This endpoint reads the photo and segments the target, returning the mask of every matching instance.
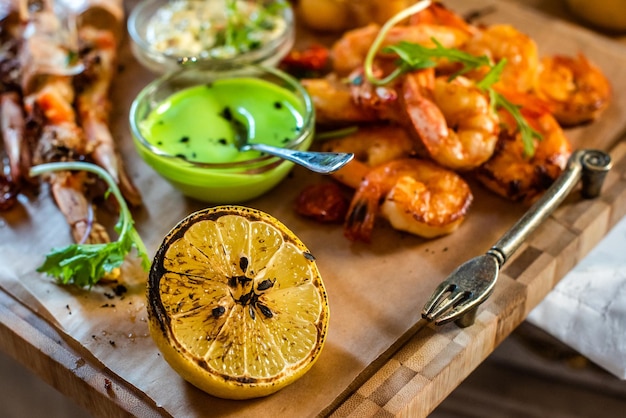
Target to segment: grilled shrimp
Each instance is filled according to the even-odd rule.
[[[398,121],[401,116],[397,91],[398,87],[397,83],[389,83],[384,86],[377,86],[370,84],[363,75],[362,67],[353,71],[347,78],[339,79],[336,74],[330,74],[324,78],[312,79],[303,79],[302,84],[312,97],[316,114],[316,122],[322,125],[327,124],[352,123],[382,121]]]
[[[530,157],[525,154],[521,136],[509,114],[502,114],[501,118],[507,128],[502,130],[498,144],[492,158],[476,170],[476,177],[480,183],[497,194],[513,201],[531,204],[547,189],[562,172],[572,151],[571,145],[559,124],[549,112],[523,107],[521,111],[527,122],[542,136],[541,140],[534,139],[534,154]]]
[[[600,69],[591,63],[584,54],[580,53],[575,57],[571,57],[560,55],[545,57],[541,60],[537,83],[534,91],[537,96],[547,102],[553,114],[562,126],[572,126],[577,125],[595,120],[602,111],[608,106],[611,95],[610,83]]]
[[[21,98],[18,92],[11,91],[0,94],[0,122],[3,141],[9,164],[9,173],[12,181],[19,184],[26,173],[30,165],[30,151],[25,138],[25,119],[21,102]]]
[[[371,122],[379,119],[375,112],[364,108],[358,105],[353,99],[353,94],[350,85],[337,78],[333,73],[325,78],[307,79],[301,80],[303,86],[311,96],[314,105],[317,124],[327,125],[360,122]]]
[[[528,92],[535,86],[539,65],[538,49],[534,40],[509,24],[490,25],[477,33],[461,48],[466,52],[476,56],[486,56],[494,63],[499,63],[503,58],[507,61],[497,85],[522,92]],[[481,79],[487,69],[483,68],[468,74],[471,78]]]
[[[407,115],[410,125],[414,129],[430,157],[443,166],[455,170],[469,170],[477,167],[489,159],[494,151],[499,131],[499,120],[497,114],[493,111],[488,95],[479,89],[468,79],[460,76],[450,81],[447,77],[435,77],[432,69],[410,73],[405,76],[402,92],[403,108]]]
[[[325,141],[320,148],[324,151],[337,152],[351,152],[355,154],[355,158],[371,167],[375,166],[403,157],[407,157],[415,153],[414,149],[415,144],[404,128],[394,125],[373,125],[359,130],[346,136]]]
[[[381,52],[384,47],[398,43],[402,41],[419,44],[430,47],[435,46],[432,39],[434,38],[445,47],[461,47],[470,39],[470,35],[464,30],[455,27],[438,24],[421,24],[412,25],[401,25],[390,28],[383,41],[377,55],[378,61],[394,62],[395,54]],[[366,26],[348,31],[331,46],[331,55],[333,62],[333,69],[337,74],[346,75],[363,65],[366,56],[381,28],[380,25],[372,23]]]
[[[338,181],[356,189],[367,172],[371,168],[394,160],[411,156],[415,154],[415,143],[403,128],[395,125],[373,125],[346,136],[325,141],[321,147],[322,151],[337,152],[350,152],[355,154],[355,160],[361,164],[349,164],[331,174]]]
[[[23,25],[21,6],[14,1],[6,4],[6,10],[0,10],[0,134],[2,138],[9,169],[5,180],[12,185],[11,190],[18,190],[21,182],[30,165],[30,151],[25,136],[25,119],[22,104],[20,81],[21,69],[18,57],[20,48]]]
[[[431,238],[453,232],[463,221],[474,197],[467,183],[457,174],[426,160],[406,158],[391,161],[370,169],[362,180],[351,202],[344,227],[344,234],[348,239],[369,242],[376,219],[379,214],[388,220],[393,228],[427,238]]]
[[[433,2],[429,7],[424,10],[409,17],[409,25],[434,25],[457,29],[471,36],[475,35],[479,29],[471,24],[461,16],[439,2]]]
[[[66,73],[66,48],[56,42],[54,35],[60,26],[50,7],[45,7],[30,17],[25,33],[29,34],[25,39],[21,57],[24,68],[30,69],[22,76],[22,87],[27,118],[38,129],[33,133],[37,142],[34,152],[33,163],[41,163],[64,160],[84,159],[92,150],[84,137],[84,133],[77,123],[73,105],[75,97],[71,76]],[[110,240],[105,228],[98,224],[86,194],[91,185],[86,174],[79,172],[57,172],[46,176],[56,203],[71,228],[72,236],[76,242],[106,242]]]
[[[116,65],[117,47],[116,39],[113,31],[106,29],[102,30],[86,25],[79,30],[79,37],[81,44],[81,57],[86,67],[84,72],[77,77],[77,92],[76,105],[81,125],[85,133],[86,138],[93,150],[92,155],[95,162],[106,170],[120,186],[122,192],[126,200],[133,205],[140,205],[142,200],[139,192],[126,173],[108,125],[108,114],[110,109],[109,92]]]

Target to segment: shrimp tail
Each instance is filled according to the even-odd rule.
[[[440,108],[427,95],[427,90],[432,90],[434,83],[434,72],[430,70],[421,71],[409,74],[405,77],[402,87],[402,92],[403,108],[405,112],[409,126],[409,130],[417,134],[420,143],[430,155],[436,154],[439,143],[448,136],[448,129],[447,124]]]
[[[96,220],[93,208],[85,196],[84,192],[86,177],[84,173],[70,172],[60,172],[51,174],[49,180],[52,194],[56,203],[71,229],[72,236],[75,242],[80,243],[105,243],[111,240],[105,228],[100,224]]]
[[[375,222],[379,209],[379,198],[380,192],[374,184],[366,184],[365,187],[360,188],[355,195],[348,210],[344,227],[344,236],[352,241],[360,241],[368,243],[371,241],[371,237]]]
[[[26,145],[25,134],[25,118],[21,104],[21,100],[18,92],[8,92],[0,95],[0,122],[5,151],[9,162],[9,172],[11,181],[19,184],[24,177],[24,174],[30,165],[30,154],[29,149]]]

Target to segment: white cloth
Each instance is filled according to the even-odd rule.
[[[608,234],[574,269],[567,274],[547,296],[528,316],[528,321],[549,333],[619,378],[626,379],[626,216]]]

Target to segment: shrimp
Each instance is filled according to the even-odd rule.
[[[415,144],[404,128],[394,125],[375,125],[360,129],[350,135],[325,141],[320,148],[324,151],[335,152],[351,152],[355,154],[355,158],[360,161],[371,167],[396,159],[410,156],[415,154]]]
[[[63,160],[72,160],[83,159],[91,153],[92,149],[85,139],[83,130],[78,126],[72,104],[75,98],[75,94],[72,84],[72,77],[66,73],[65,60],[67,53],[66,48],[56,42],[54,35],[59,26],[50,6],[44,4],[42,9],[31,16],[24,32],[30,34],[24,38],[24,46],[21,55],[24,71],[21,83],[24,96],[24,105],[30,125],[34,125],[33,134],[37,141],[33,157],[33,163],[42,163]],[[79,172],[56,172],[46,176],[54,200],[70,226],[72,235],[76,242],[98,243],[111,241],[106,229],[96,221],[94,212],[86,194],[91,185],[86,174]],[[60,65],[58,72],[54,71],[54,65]]]
[[[463,29],[437,24],[418,24],[416,25],[402,25],[391,27],[385,36],[377,55],[377,60],[393,62],[396,56],[394,54],[381,52],[385,47],[396,44],[402,41],[419,44],[430,47],[434,47],[433,38],[446,47],[461,47],[470,39],[470,35]],[[378,24],[373,23],[366,26],[348,31],[331,46],[331,55],[333,62],[333,70],[340,75],[346,75],[363,65],[366,56],[381,28]]]
[[[316,123],[329,125],[345,123],[370,122],[374,121],[378,119],[376,112],[368,110],[358,105],[353,99],[353,94],[350,86],[337,78],[335,73],[323,78],[307,79],[300,80],[303,86],[311,96],[314,105],[316,117]]]
[[[475,35],[479,29],[469,23],[461,16],[442,4],[434,1],[429,7],[424,10],[409,17],[409,25],[438,25],[457,29],[471,36]]]
[[[446,76],[435,77],[432,69],[406,74],[403,82],[402,97],[410,126],[415,132],[423,144],[429,156],[443,166],[456,170],[469,170],[479,166],[490,158],[495,148],[499,131],[499,120],[497,114],[493,111],[488,95],[476,87],[469,79],[460,76],[450,81]]]
[[[92,155],[96,163],[105,169],[113,178],[120,188],[126,200],[133,205],[137,206],[141,204],[141,195],[130,179],[124,168],[113,138],[108,126],[108,114],[111,106],[108,97],[116,62],[116,52],[117,44],[113,31],[108,29],[100,30],[90,26],[84,26],[79,31],[79,38],[82,44],[82,58],[85,65],[85,70],[77,79],[78,90],[76,105],[81,124],[84,130],[86,139],[93,147]]]
[[[350,152],[355,154],[355,160],[360,164],[348,164],[330,175],[339,182],[356,189],[370,168],[398,159],[413,156],[415,152],[415,143],[410,137],[406,130],[399,126],[391,125],[373,125],[344,137],[332,139],[324,142],[321,147],[322,151],[337,152]]]
[[[575,57],[571,57],[560,55],[545,57],[541,60],[536,86],[534,91],[537,96],[547,102],[553,114],[562,126],[572,126],[577,125],[595,120],[609,104],[611,93],[610,83],[600,69],[591,63],[584,54],[580,53]]]
[[[499,63],[503,58],[507,60],[497,85],[504,86],[508,89],[512,89],[522,92],[528,92],[535,86],[538,72],[539,64],[538,48],[534,40],[511,25],[501,24],[490,26],[476,33],[462,48],[466,52],[476,56],[486,56],[494,63]],[[487,69],[486,67],[467,74],[474,79],[482,79]]]
[[[26,143],[25,136],[25,118],[22,107],[19,93],[13,91],[0,94],[0,127],[9,165],[10,180],[16,183],[16,185],[20,183],[30,165],[30,150]]]
[[[499,195],[516,202],[531,204],[548,188],[561,173],[565,167],[572,151],[571,145],[557,121],[549,112],[541,111],[527,107],[522,107],[521,111],[528,124],[542,136],[541,140],[534,139],[534,153],[532,157],[526,156],[521,136],[508,114],[501,115],[502,119],[509,128],[503,129],[493,157],[475,171],[477,180],[488,189]]]
[[[23,25],[21,14],[20,5],[15,2],[6,5],[5,16],[0,16],[0,130],[8,163],[9,170],[6,177],[6,181],[13,184],[10,190],[18,190],[30,165],[30,151],[25,136],[25,117],[22,106],[20,80],[21,72],[19,55]]]
[[[381,215],[388,220],[393,228],[427,238],[432,238],[450,233],[457,229],[463,221],[473,199],[470,187],[459,175],[430,161],[412,158],[405,158],[391,161],[370,169],[361,182],[351,202],[344,226],[344,234],[348,239],[369,242],[377,216]]]
[[[50,181],[51,191],[59,208],[71,230],[72,236],[75,242],[80,243],[102,243],[109,242],[110,238],[104,226],[97,222],[93,207],[85,196],[85,189],[91,182],[88,176],[83,172],[59,172],[53,174]]]

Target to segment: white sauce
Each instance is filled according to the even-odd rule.
[[[147,27],[147,39],[155,49],[169,55],[182,56],[193,56],[199,58],[231,58],[242,52],[258,48],[281,36],[286,30],[286,24],[280,13],[276,14],[265,13],[263,28],[254,23],[259,18],[259,12],[264,12],[261,5],[250,1],[237,0],[236,5],[237,12],[246,23],[246,29],[251,29],[246,38],[248,43],[231,46],[224,45],[224,34],[227,23],[227,7],[224,0],[206,0],[202,1],[186,0],[178,0],[169,2],[157,11],[150,20]]]

